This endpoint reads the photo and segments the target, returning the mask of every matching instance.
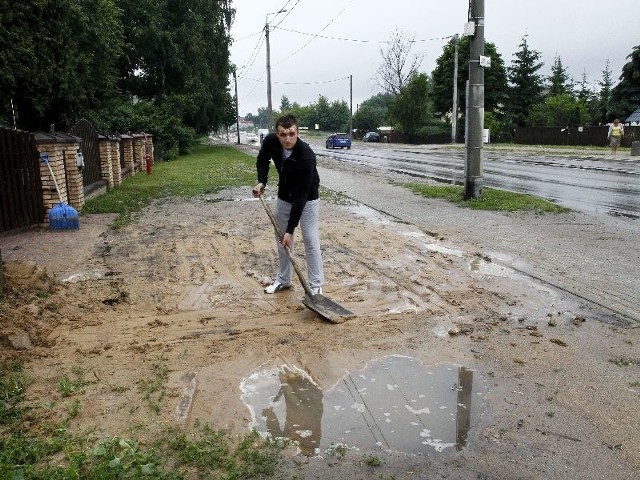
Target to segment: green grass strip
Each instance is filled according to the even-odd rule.
[[[407,183],[402,185],[410,190],[427,198],[442,199],[452,202],[459,206],[476,210],[519,212],[533,211],[539,213],[564,213],[572,210],[532,195],[511,192],[503,190],[488,188],[484,187],[481,198],[464,200],[464,187],[455,185],[430,185],[418,183]]]
[[[155,199],[171,197],[190,197],[215,193],[225,188],[230,187],[255,184],[255,159],[232,147],[205,145],[201,144],[193,147],[191,153],[175,160],[155,163],[149,176],[143,171],[124,179],[123,183],[103,194],[88,200],[82,209],[82,213],[115,213],[119,216],[112,227],[119,228],[132,222],[138,212]]]

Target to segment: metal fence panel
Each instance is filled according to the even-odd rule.
[[[86,187],[102,179],[102,175],[100,163],[99,140],[99,134],[93,125],[86,120],[81,120],[73,126],[70,132],[73,135],[82,139],[81,144],[81,148],[84,158],[83,179],[83,185]]]
[[[0,233],[37,224],[44,222],[46,213],[43,204],[40,173],[39,156],[32,134],[25,132],[0,127]]]

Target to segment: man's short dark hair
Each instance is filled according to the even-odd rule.
[[[291,114],[287,114],[279,117],[276,121],[275,127],[277,131],[278,126],[281,126],[286,129],[291,127],[294,126],[298,127],[299,125],[297,118],[293,115]]]

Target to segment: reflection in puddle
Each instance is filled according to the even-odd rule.
[[[321,429],[321,422],[323,415],[323,393],[307,373],[294,366],[285,366],[255,373],[242,382],[243,400],[252,411],[253,425],[262,435],[268,435],[273,438],[283,437],[297,442],[302,453],[307,456],[314,455],[320,447]]]
[[[311,456],[338,443],[365,449],[379,448],[413,454],[429,454],[451,448],[459,450],[466,446],[468,432],[479,417],[480,392],[473,382],[474,371],[452,364],[441,364],[426,368],[413,358],[398,356],[390,356],[373,361],[361,371],[347,374],[333,389],[323,393],[307,373],[293,366],[285,366],[257,372],[246,378],[241,385],[243,400],[252,413],[252,426],[264,436],[283,437],[296,441],[304,455]]]

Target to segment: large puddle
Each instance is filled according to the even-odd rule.
[[[361,371],[349,373],[328,391],[322,391],[307,372],[295,366],[285,365],[255,372],[241,382],[242,399],[253,415],[250,428],[254,428],[264,437],[283,437],[297,442],[302,454],[310,456],[338,447],[368,450],[382,449],[413,454],[432,454],[449,449],[460,450],[466,446],[469,432],[479,419],[482,396],[479,379],[474,378],[474,371],[459,365],[445,364],[425,367],[417,360],[409,357],[393,355],[372,361]]]

